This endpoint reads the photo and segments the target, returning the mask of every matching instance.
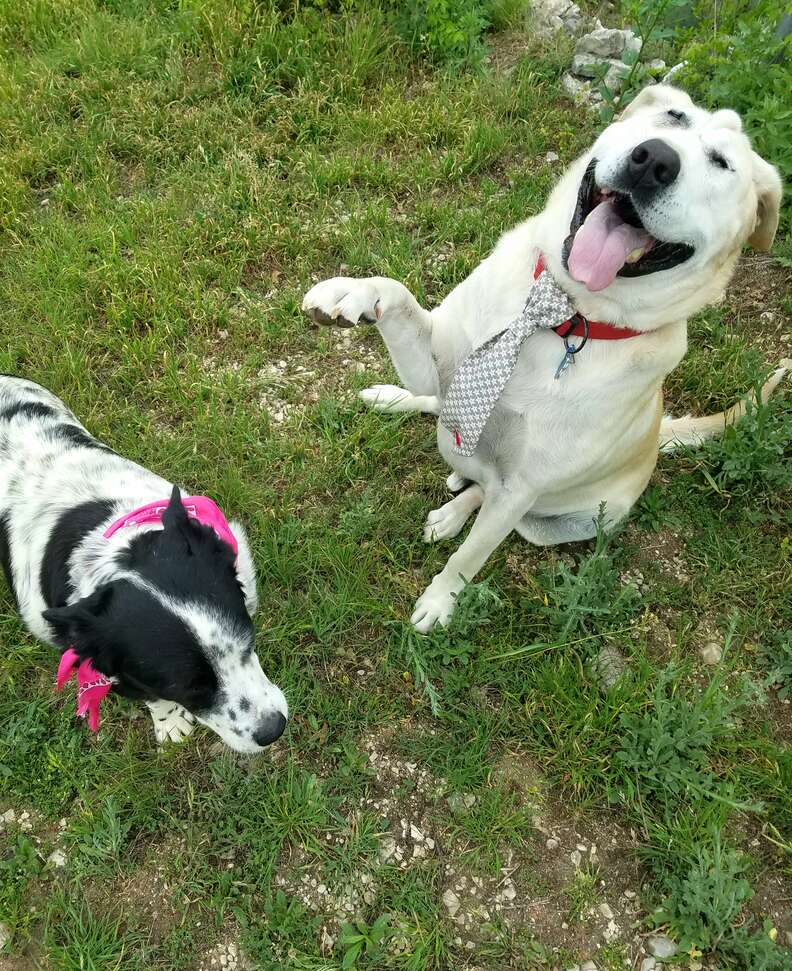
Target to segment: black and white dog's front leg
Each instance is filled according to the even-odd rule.
[[[365,402],[378,410],[393,412],[422,411],[438,415],[440,409],[438,373],[431,352],[432,319],[429,312],[420,306],[414,297],[401,283],[387,278],[375,277],[364,279],[337,277],[319,283],[306,294],[302,306],[318,323],[351,326],[363,321],[376,325],[388,348],[393,364],[405,388],[379,384],[360,393]]]
[[[156,741],[160,748],[167,739],[174,742],[180,742],[194,730],[195,724],[194,716],[184,708],[171,701],[159,700],[157,701],[147,701],[146,704],[150,711],[154,725]]]

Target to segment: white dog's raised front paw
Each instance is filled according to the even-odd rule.
[[[381,317],[379,290],[369,281],[343,277],[336,277],[317,284],[308,291],[302,302],[302,309],[319,324],[334,324],[344,327],[351,327],[362,321],[374,323]]]
[[[412,624],[419,633],[428,633],[437,623],[445,627],[453,612],[455,605],[455,592],[444,585],[437,582],[437,577],[418,599],[410,619]]]
[[[168,740],[178,743],[191,734],[195,726],[195,720],[193,715],[185,709],[175,703],[166,701],[159,701],[155,702],[147,702],[153,720],[156,740],[159,748]]]

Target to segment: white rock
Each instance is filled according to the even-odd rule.
[[[644,958],[642,962],[640,967],[640,971],[653,971],[656,967],[656,958],[649,956]]]
[[[10,939],[11,935],[10,929],[4,923],[0,923],[0,951],[5,946]]]
[[[57,868],[61,868],[65,866],[67,861],[67,857],[63,851],[59,849],[54,849],[47,858],[48,863]]]
[[[591,105],[600,100],[599,94],[593,91],[589,82],[575,77],[567,71],[562,78],[562,86],[567,94],[572,98],[575,103],[583,105]]]
[[[687,66],[687,61],[683,61],[671,67],[662,79],[662,83],[668,83]]]
[[[582,857],[580,851],[576,850],[570,854],[570,859],[573,864],[577,867],[581,865]]]
[[[396,855],[397,848],[395,840],[391,837],[386,837],[381,840],[379,851],[379,856],[380,862],[386,862]]]
[[[511,883],[507,883],[504,887],[502,891],[502,895],[503,899],[510,901],[516,899],[517,892],[515,886]]]
[[[556,162],[559,160],[558,154],[552,151],[550,151],[545,154],[544,161],[549,164]]]
[[[677,946],[671,939],[664,935],[659,935],[649,938],[647,944],[647,948],[654,957],[663,960],[674,956],[677,950]]]
[[[549,850],[554,850],[558,848],[559,844],[559,840],[552,837],[546,840],[546,848]]]
[[[703,646],[700,651],[701,658],[704,664],[711,665],[717,665],[722,660],[722,648],[717,642],[712,641]]]
[[[599,912],[604,919],[611,920],[615,917],[612,910],[607,903],[601,903],[598,908]]]
[[[620,92],[624,81],[628,76],[630,72],[630,67],[620,61],[613,60],[603,80],[606,87],[612,92]]]
[[[13,824],[16,820],[16,812],[12,809],[8,809],[0,818],[7,824]]]
[[[575,50],[575,54],[587,54],[607,58],[619,58],[628,50],[637,54],[641,47],[641,41],[632,31],[628,30],[601,28],[585,35],[578,40]]]
[[[596,966],[595,962],[590,960],[586,962],[580,967],[580,971],[598,971],[597,964]]]
[[[443,893],[442,898],[443,903],[450,917],[454,918],[460,908],[460,901],[454,891],[449,888]]]

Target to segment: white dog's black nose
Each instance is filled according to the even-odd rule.
[[[681,163],[678,153],[669,145],[660,139],[651,139],[641,143],[633,149],[628,162],[628,178],[632,187],[647,190],[658,189],[672,184],[679,174]]]
[[[282,735],[286,727],[287,721],[283,714],[279,712],[274,712],[264,718],[253,735],[253,739],[256,744],[263,747],[273,743]]]

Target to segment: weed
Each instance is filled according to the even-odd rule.
[[[576,634],[586,635],[621,624],[632,614],[640,597],[633,586],[621,583],[619,573],[615,566],[612,548],[614,534],[606,531],[606,510],[602,505],[597,518],[597,535],[594,548],[590,553],[579,557],[576,573],[563,560],[555,563],[549,576],[549,604],[546,611],[551,621],[559,632],[559,640],[563,641]]]

